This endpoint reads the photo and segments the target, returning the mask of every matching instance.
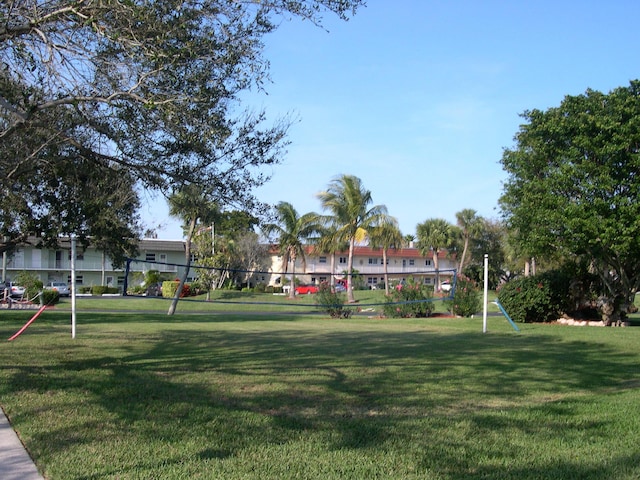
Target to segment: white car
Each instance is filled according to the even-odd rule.
[[[14,298],[22,298],[24,295],[26,290],[25,287],[17,285],[12,282],[5,282],[4,290],[7,296]]]
[[[70,296],[70,289],[68,285],[66,283],[62,282],[49,282],[45,287],[45,289],[49,290],[53,290],[58,292],[59,296]]]
[[[450,292],[452,288],[452,286],[451,282],[447,281],[445,281],[441,283],[440,287],[441,291],[448,292]]]

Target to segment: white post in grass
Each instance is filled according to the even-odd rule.
[[[71,236],[71,257],[70,261],[71,275],[71,292],[72,330],[72,338],[76,339],[75,338],[76,334],[76,273],[75,269],[76,253],[76,239],[74,235]]]
[[[483,333],[487,333],[487,322],[488,300],[488,254],[484,254],[484,295],[483,326]]]

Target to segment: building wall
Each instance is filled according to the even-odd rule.
[[[6,258],[6,265],[3,269],[4,280],[13,280],[20,271],[34,272],[43,282],[58,281],[70,282],[71,259],[70,254],[70,243],[66,241],[57,249],[39,249],[29,245],[25,245]],[[139,255],[129,265],[129,285],[142,282],[145,273],[150,270],[157,270],[167,278],[178,278],[183,275],[185,262],[183,241],[144,239],[139,244]],[[106,285],[124,287],[125,268],[115,268],[110,259],[94,248],[90,247],[85,250],[78,248],[76,258],[76,286]],[[390,282],[399,282],[410,277],[419,278],[424,284],[434,284],[436,275],[432,252],[427,257],[420,255],[419,250],[414,248],[387,251],[387,268]],[[296,278],[299,283],[317,284],[343,278],[347,268],[348,252],[336,253],[332,261],[332,255],[316,253],[309,247],[304,270],[301,259],[296,260]],[[384,283],[383,251],[366,247],[355,247],[353,266],[363,277],[365,284],[371,287]],[[282,276],[282,259],[276,249],[272,249],[269,271],[254,273],[251,284],[262,283],[279,286]],[[455,267],[455,260],[442,253],[439,257],[440,281],[452,278]],[[286,284],[291,281],[291,265],[286,270]],[[193,268],[190,275],[197,274]]]
[[[71,282],[71,246],[69,241],[62,241],[58,249],[40,249],[30,245],[24,245],[3,260],[3,280],[12,280],[22,271],[35,273],[44,283],[55,281]],[[138,278],[143,279],[146,272],[150,270],[157,270],[169,278],[179,277],[185,270],[178,265],[185,264],[184,241],[167,241],[146,239],[141,241],[139,248],[139,255],[130,264],[130,273],[129,282]],[[108,257],[98,250],[92,247],[85,249],[77,246],[75,266],[77,286],[105,285],[123,287],[125,275],[125,266],[116,268]]]
[[[436,272],[432,252],[426,257],[421,255],[418,249],[412,248],[387,251],[387,270],[390,283],[406,280],[410,277],[419,279],[426,284],[435,285]],[[331,282],[332,277],[337,280],[343,278],[348,266],[348,252],[336,253],[333,262],[330,254],[317,254],[310,249],[306,256],[306,266],[304,270],[301,259],[297,259],[295,267],[296,280],[301,283],[307,283],[318,284],[322,282]],[[354,252],[353,267],[364,279],[365,284],[371,287],[384,283],[384,272],[383,255],[381,250],[367,247],[357,247]],[[439,262],[440,281],[448,280],[453,276],[456,266],[455,259],[450,257],[445,253],[441,253],[438,258]],[[282,259],[276,252],[272,253],[271,275],[268,284],[279,286],[282,268]],[[289,283],[291,279],[292,268],[289,264],[285,283]]]

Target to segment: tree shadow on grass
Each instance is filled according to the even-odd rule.
[[[50,395],[83,391],[88,406],[106,417],[74,422],[70,426],[43,430],[33,437],[38,445],[47,445],[46,458],[82,450],[86,446],[112,442],[115,434],[135,444],[157,445],[159,459],[168,446],[191,445],[183,456],[172,457],[174,464],[232,459],[248,451],[308,441],[323,445],[314,455],[321,457],[331,451],[354,452],[364,465],[373,458],[406,457],[406,471],[442,478],[615,478],[619,472],[637,472],[638,456],[619,450],[606,465],[592,465],[582,439],[607,442],[612,449],[624,444],[609,436],[612,428],[606,416],[586,422],[586,412],[596,410],[601,399],[590,396],[594,393],[617,395],[638,380],[637,359],[602,343],[566,339],[556,335],[507,335],[421,331],[399,332],[360,330],[333,332],[298,329],[249,331],[184,331],[177,327],[157,332],[146,342],[123,343],[120,349],[101,356],[99,343],[111,341],[101,337],[65,354],[50,350],[56,361],[21,367],[9,379],[6,391]],[[73,415],[78,406],[58,404],[48,415]],[[560,445],[555,456],[543,447],[548,442]],[[152,455],[140,468],[154,469]],[[125,470],[105,464],[114,475]],[[638,420],[628,426],[637,435]],[[300,462],[323,461],[301,456]],[[536,458],[535,451],[541,450],[547,455]],[[519,445],[527,437],[532,444]],[[568,441],[571,449],[561,446]]]

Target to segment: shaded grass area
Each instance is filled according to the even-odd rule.
[[[0,343],[0,396],[3,407],[47,479],[247,478],[368,479],[476,479],[640,478],[640,347],[640,330],[566,327],[550,325],[523,325],[519,335],[502,319],[490,318],[489,334],[481,334],[481,319],[384,320],[363,318],[336,320],[304,315],[192,315],[79,313],[77,339],[70,339],[69,314],[46,311],[17,341]],[[8,338],[30,317],[24,312],[1,312],[0,338]]]

